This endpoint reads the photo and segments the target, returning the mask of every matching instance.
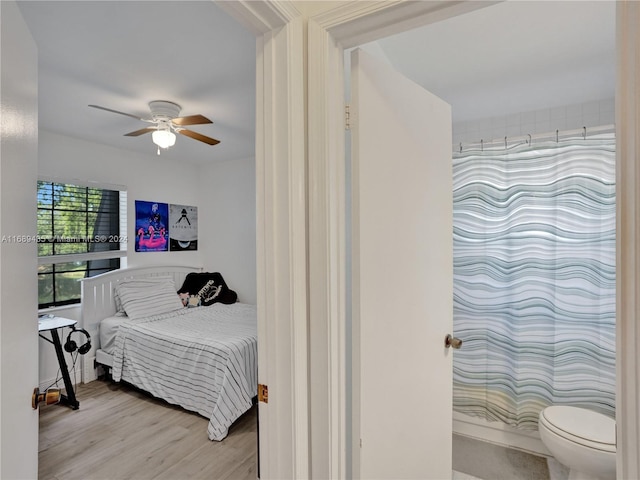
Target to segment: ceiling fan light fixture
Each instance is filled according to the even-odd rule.
[[[130,117],[153,125],[130,132],[125,134],[125,136],[136,137],[152,132],[152,141],[157,147],[157,154],[160,155],[160,149],[167,149],[175,144],[177,133],[209,145],[217,145],[220,141],[186,128],[185,126],[208,124],[214,123],[209,119],[199,114],[184,116],[180,117],[181,107],[177,104],[171,102],[158,100],[149,103],[151,118],[146,118],[96,105],[88,105],[91,107]]]
[[[176,135],[169,130],[157,130],[152,133],[152,139],[155,144],[159,147],[165,149],[170,147],[174,145],[176,141]]]

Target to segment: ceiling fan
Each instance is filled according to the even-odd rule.
[[[139,136],[148,133],[152,133],[152,140],[158,147],[158,155],[160,155],[160,149],[166,149],[174,145],[176,140],[175,132],[210,145],[215,145],[221,142],[218,140],[184,128],[184,126],[214,123],[207,118],[201,115],[179,116],[181,109],[180,105],[167,101],[151,101],[149,104],[151,118],[144,118],[131,114],[96,105],[88,105],[91,107],[131,117],[141,121],[153,124],[153,126],[146,127],[126,134],[124,136]]]

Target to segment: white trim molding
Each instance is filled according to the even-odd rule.
[[[291,19],[285,28],[264,35],[258,42],[263,52],[258,77],[262,77],[263,89],[257,96],[263,100],[263,109],[258,107],[257,130],[263,132],[257,151],[257,165],[258,279],[258,298],[259,312],[263,317],[259,330],[260,351],[264,353],[259,372],[259,382],[271,386],[270,404],[261,404],[262,410],[269,410],[269,424],[260,424],[261,452],[261,478],[309,478],[310,451],[308,421],[309,411],[307,275],[306,188],[306,157],[303,68],[303,26],[302,19]],[[272,451],[263,463],[263,444]]]
[[[217,1],[216,4],[253,32],[257,39],[256,118],[257,284],[259,365],[258,382],[268,386],[270,391],[268,403],[259,403],[260,479],[309,479],[310,449],[308,420],[309,412],[307,274],[306,130],[305,109],[304,21],[292,2]]]
[[[640,353],[640,329],[637,321],[640,317],[640,101],[640,3],[632,1],[617,2],[617,82],[616,89],[617,187],[617,391],[616,399],[617,441],[617,478],[624,479],[640,478],[640,379],[638,360]]]
[[[308,24],[309,43],[308,47],[309,171],[309,238],[313,240],[309,245],[310,364],[311,386],[311,432],[313,451],[311,466],[312,478],[342,479],[351,477],[346,471],[348,452],[352,449],[347,443],[346,388],[346,290],[345,271],[347,254],[345,244],[345,181],[344,85],[339,79],[343,78],[343,50],[335,43],[324,25],[313,19]]]

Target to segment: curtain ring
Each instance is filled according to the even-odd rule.
[[[587,131],[586,126],[583,126],[583,139],[586,140]]]
[[[532,135],[530,134],[528,134],[529,139],[528,143],[530,147],[532,143]]]

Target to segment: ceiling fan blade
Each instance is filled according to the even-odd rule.
[[[87,106],[91,107],[122,115],[128,116],[135,119],[143,121],[149,121],[149,120],[142,118],[138,116],[123,112],[96,105],[89,105]]]
[[[175,125],[180,126],[190,125],[205,124],[209,124],[213,123],[211,120],[201,115],[193,115],[187,116],[174,118],[170,121]]]
[[[138,130],[125,134],[125,136],[139,136],[144,134],[147,133],[155,131],[157,129],[154,127],[148,127]]]
[[[206,136],[190,130],[184,129],[177,129],[176,131],[181,134],[208,144],[213,145],[220,143],[220,141]]]

